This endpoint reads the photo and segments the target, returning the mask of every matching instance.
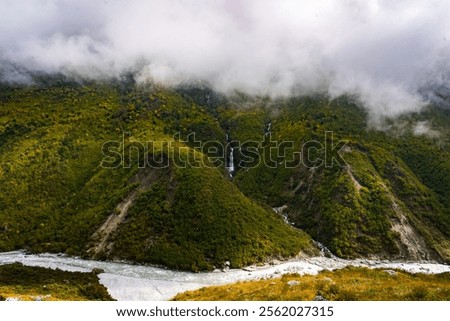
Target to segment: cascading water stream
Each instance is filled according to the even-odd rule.
[[[231,148],[230,149],[227,160],[228,160],[226,168],[231,178],[232,177],[233,177],[235,171],[234,158],[234,148],[230,146],[229,147],[230,139],[228,132],[226,135],[227,147]]]
[[[266,126],[264,135],[267,136],[269,136],[271,134],[271,130],[272,122],[269,122]]]

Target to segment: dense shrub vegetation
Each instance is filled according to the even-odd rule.
[[[108,217],[120,214],[118,205],[130,195],[134,195],[129,211],[120,225],[115,227],[106,240],[109,245],[94,256],[102,258],[117,258],[165,265],[173,268],[199,270],[210,269],[230,260],[232,266],[241,266],[273,257],[291,257],[301,252],[314,253],[313,245],[307,235],[286,225],[277,214],[245,197],[223,174],[225,168],[190,166],[197,160],[209,161],[199,152],[187,147],[191,142],[185,140],[189,133],[195,132],[197,140],[225,140],[225,134],[218,121],[191,100],[169,91],[151,87],[143,88],[125,83],[65,84],[21,87],[4,87],[0,95],[0,217],[0,251],[26,248],[36,252],[51,251],[88,256],[98,240],[93,236]],[[102,167],[102,145],[109,141],[117,141],[124,148],[123,161],[127,165],[111,163],[111,168]],[[169,168],[161,169],[138,168],[147,152],[151,159],[159,157],[170,159]],[[170,152],[162,147],[162,142],[173,142],[175,133],[180,133],[180,148]],[[155,148],[139,153],[135,147],[152,142]],[[193,160],[186,168],[179,168],[179,159]]]
[[[282,217],[269,208],[285,206],[283,213],[292,224],[328,246],[334,254],[345,257],[363,256],[450,260],[450,211],[449,112],[435,107],[388,124],[384,132],[367,127],[367,115],[348,96],[332,100],[323,96],[274,100],[250,97],[240,94],[230,97],[221,96],[206,88],[186,87],[170,90],[152,84],[138,85],[130,77],[108,82],[75,82],[64,78],[41,76],[33,86],[0,85],[0,252],[24,248],[35,252],[49,251],[112,259],[121,259],[158,264],[180,269],[201,270],[219,267],[227,260],[236,267],[264,260],[268,257],[291,257],[301,252],[314,253],[312,242],[307,234],[284,223]],[[301,158],[308,161],[308,154],[300,149],[307,141],[315,141],[332,148],[340,140],[348,141],[340,153],[347,166],[334,162],[328,167],[311,168],[315,160],[326,156],[321,149],[314,149],[307,166],[286,167],[286,161]],[[250,167],[244,165],[245,158],[235,144],[235,175],[230,178],[224,167],[229,160],[225,144],[246,141],[261,143],[252,151],[257,155]],[[268,147],[275,142],[292,141],[293,146],[270,160]],[[438,135],[414,135],[413,130],[418,121],[428,123]],[[146,156],[152,162],[167,161],[167,168],[151,169],[143,163]],[[222,145],[218,150],[201,150],[202,143],[213,141]],[[105,157],[103,145],[111,141],[114,157]],[[415,237],[420,248],[411,248],[408,239]],[[325,141],[326,131],[332,131],[335,142]],[[174,150],[164,148],[168,143],[181,148]],[[180,166],[180,160],[189,161],[188,166]]]

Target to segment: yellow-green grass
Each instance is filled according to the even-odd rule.
[[[84,301],[89,300],[84,296],[79,294],[79,290],[75,287],[68,285],[66,286],[58,284],[50,284],[45,287],[46,288],[37,286],[33,287],[24,287],[19,285],[15,286],[0,286],[0,300],[12,299],[22,301]]]
[[[427,300],[431,301],[444,300],[450,300],[450,273],[445,273],[432,275],[424,274],[411,274],[404,271],[362,268],[358,267],[349,267],[334,271],[324,271],[316,275],[306,275],[290,274],[277,278],[255,281],[249,281],[220,286],[207,287],[194,291],[189,291],[178,295],[172,300],[213,301],[237,300],[244,301],[283,301],[312,300],[319,295],[327,300],[362,301],[386,301]]]
[[[24,301],[32,300],[53,301],[57,301],[62,300],[66,301],[107,300],[113,300],[104,286],[99,283],[99,279],[95,273],[69,272],[56,269],[56,270],[39,267],[29,267],[16,263],[7,265],[0,266],[0,300],[12,299]]]

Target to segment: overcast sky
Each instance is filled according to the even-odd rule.
[[[191,81],[207,82],[216,89],[226,92],[236,89],[253,94],[285,95],[327,91],[334,97],[347,92],[357,94],[373,116],[394,116],[407,111],[419,110],[424,102],[417,90],[428,84],[439,84],[449,80],[450,60],[450,0],[360,0],[216,0],[212,1],[192,0],[103,0],[0,0],[0,61],[13,63],[31,70],[74,72],[91,77],[115,76],[126,70],[137,70],[142,81],[148,78],[171,85]],[[20,76],[9,67],[3,71],[3,77],[20,80]]]

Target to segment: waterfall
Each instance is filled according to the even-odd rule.
[[[271,128],[272,122],[269,122],[266,126],[265,130],[265,134],[263,135],[267,136],[270,135],[271,131]]]
[[[228,161],[226,164],[226,168],[231,178],[232,177],[233,177],[235,169],[234,162],[234,148],[228,145],[229,144],[231,140],[229,135],[230,134],[226,133],[226,137],[227,147],[229,146],[230,147],[230,151],[228,155]]]
[[[232,147],[230,148],[229,159],[227,169],[229,173],[230,177],[234,177],[233,176],[235,170],[234,161],[234,154],[233,156],[234,148]]]

